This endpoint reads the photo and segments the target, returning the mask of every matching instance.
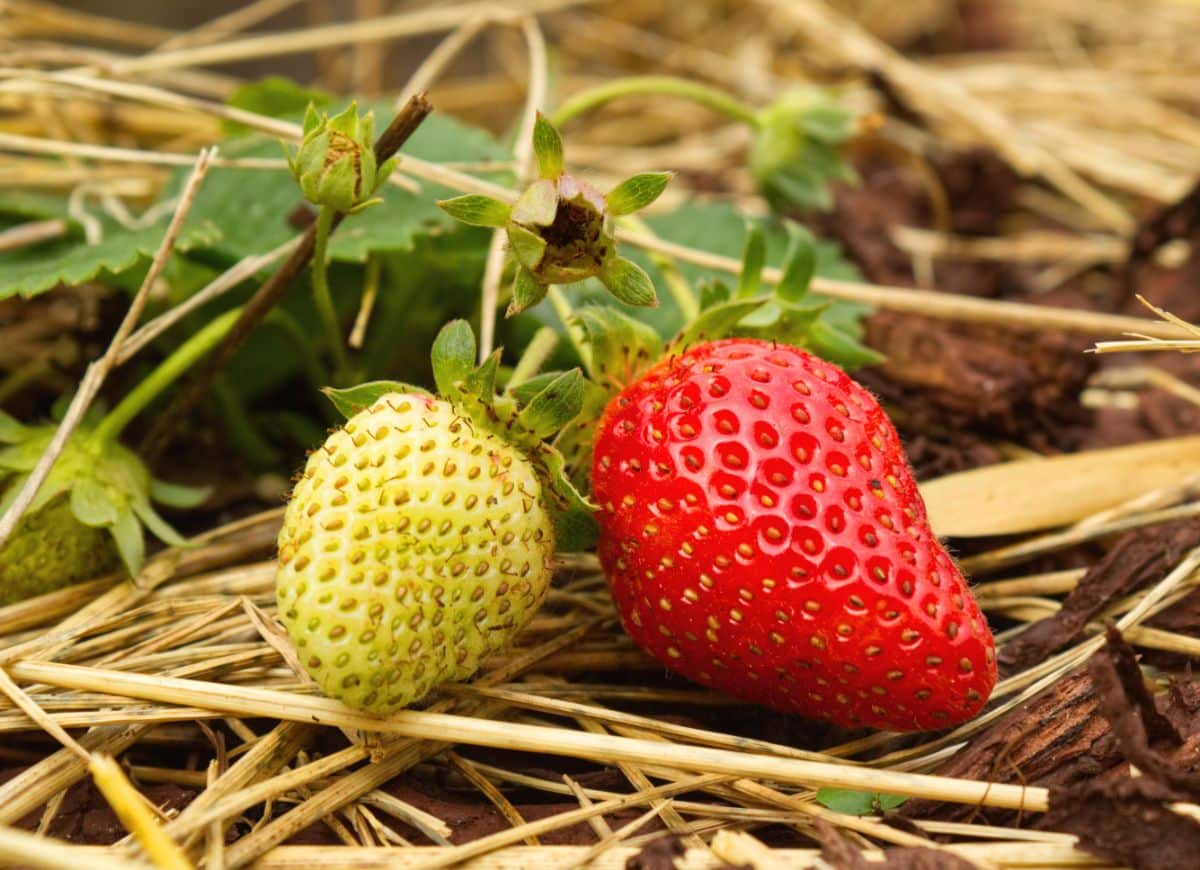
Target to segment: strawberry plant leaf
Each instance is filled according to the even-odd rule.
[[[374,381],[343,389],[326,388],[322,391],[330,400],[338,411],[348,419],[352,417],[360,411],[370,406],[381,397],[390,393],[432,395],[422,388],[395,381]]]
[[[312,109],[312,121],[314,125],[320,121],[318,109],[328,106],[334,99],[332,95],[323,91],[305,87],[283,76],[269,76],[259,80],[239,85],[226,101],[229,106],[275,118],[283,118],[305,113],[306,128],[310,119],[307,110]],[[235,122],[224,120],[221,125],[228,136],[248,132],[248,128]]]
[[[619,184],[606,195],[606,208],[609,214],[616,217],[632,214],[646,207],[655,201],[664,191],[672,176],[670,172],[650,172],[633,175]]]
[[[895,809],[906,801],[907,797],[886,794],[831,788],[820,788],[816,795],[816,801],[827,808],[843,814],[859,816],[866,815],[875,815]]]
[[[97,215],[103,237],[95,244],[88,244],[82,237],[82,232],[74,228],[69,236],[7,253],[0,260],[0,299],[16,295],[33,296],[60,284],[72,286],[87,282],[104,273],[121,273],[149,260],[160,245],[167,226],[167,218],[143,228],[130,229],[104,215]],[[222,236],[218,223],[202,216],[190,215],[175,245],[176,251],[181,253],[200,248],[206,248],[218,243]],[[4,205],[0,202],[0,218]]]
[[[434,377],[440,394],[448,399],[456,395],[460,384],[468,378],[474,367],[476,351],[476,343],[473,331],[465,320],[458,319],[446,324],[439,333],[432,346],[431,355]]]

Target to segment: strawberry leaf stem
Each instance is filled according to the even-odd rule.
[[[633,76],[617,79],[577,93],[559,107],[551,117],[552,124],[560,127],[575,118],[614,100],[631,96],[651,95],[680,97],[704,105],[733,119],[757,128],[760,124],[757,110],[727,92],[711,86],[671,76]]]
[[[126,426],[173,382],[213,349],[226,335],[242,312],[239,308],[225,312],[190,337],[132,390],[109,412],[92,433],[91,438],[98,443],[114,442]]]

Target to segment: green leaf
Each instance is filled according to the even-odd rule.
[[[903,796],[830,788],[820,788],[816,795],[816,801],[827,808],[843,814],[859,816],[866,815],[878,815],[895,809],[904,803],[908,798]]]
[[[27,434],[27,428],[15,418],[0,409],[0,443],[14,444],[23,440]]]
[[[539,283],[528,269],[520,266],[517,269],[512,291],[513,297],[505,316],[513,316],[541,302],[545,297],[549,289],[548,285]]]
[[[816,268],[816,252],[815,239],[807,229],[797,224],[789,223],[788,230],[791,240],[785,260],[782,277],[776,288],[777,296],[789,302],[799,302],[807,293]]]
[[[606,195],[606,209],[609,214],[616,217],[632,214],[650,205],[662,194],[672,177],[672,172],[649,172],[634,175],[621,182]]]
[[[554,181],[540,178],[527,188],[520,196],[511,211],[512,220],[527,226],[550,226],[554,222],[558,206],[558,191]]]
[[[498,349],[480,365],[470,370],[462,380],[460,391],[465,395],[481,399],[486,403],[494,406],[500,400],[496,396],[496,383],[501,353]]]
[[[317,108],[329,105],[334,97],[325,92],[301,86],[290,79],[279,76],[269,76],[256,81],[243,84],[237,87],[226,101],[229,106],[275,118],[281,118],[305,112],[311,106],[319,124],[319,114]],[[221,122],[226,135],[248,132],[248,127],[228,120]]]
[[[562,174],[564,163],[562,141],[557,129],[539,112],[536,119],[533,131],[533,143],[534,151],[538,164],[540,176],[544,179],[556,179]]]
[[[511,209],[507,204],[488,196],[473,194],[438,201],[438,206],[456,220],[467,225],[497,228],[503,227],[510,219]]]
[[[132,578],[139,574],[144,558],[145,544],[142,526],[131,508],[126,507],[119,512],[115,521],[109,528],[121,559]]]
[[[559,375],[528,402],[517,417],[517,424],[540,440],[552,436],[581,412],[584,393],[584,380],[582,372],[577,368]]]
[[[212,492],[211,487],[193,487],[155,479],[150,481],[150,494],[153,500],[165,505],[179,509],[188,509],[197,507],[205,502]]]
[[[322,391],[330,400],[341,414],[348,419],[364,409],[369,407],[385,395],[391,394],[432,396],[427,390],[405,383],[393,381],[374,381],[343,389],[326,388]]]
[[[107,488],[94,478],[84,475],[79,477],[71,488],[70,501],[71,510],[76,519],[85,525],[93,527],[111,526],[116,523],[121,506]]]
[[[748,298],[758,295],[761,285],[761,275],[766,259],[766,245],[765,234],[760,223],[754,222],[748,226],[742,254],[742,268],[736,294],[738,298]]]
[[[459,319],[446,324],[439,333],[433,344],[431,355],[434,377],[440,394],[448,399],[457,393],[459,383],[465,380],[474,368],[476,349],[476,342],[472,328],[467,321]]]
[[[631,260],[614,255],[604,264],[599,275],[599,279],[614,297],[625,304],[641,307],[653,306],[657,304],[657,298],[653,284],[647,272]]]
[[[129,229],[106,217],[99,217],[102,239],[92,246],[78,237],[64,238],[7,252],[0,259],[0,299],[15,295],[33,296],[60,284],[75,286],[94,279],[102,273],[120,273],[150,259],[159,247],[166,230],[166,219],[140,229]],[[216,244],[223,236],[218,222],[194,214],[189,216],[175,246],[176,251],[182,253]]]

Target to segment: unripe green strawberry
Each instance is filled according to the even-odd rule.
[[[143,525],[168,544],[179,546],[186,542],[153,510],[151,499],[179,507],[195,506],[206,493],[154,480],[138,456],[109,437],[104,430],[86,423],[72,433],[47,478],[0,551],[0,606],[93,578],[123,565],[132,576],[139,572],[144,554]],[[26,426],[5,414],[0,415],[0,516],[10,507],[55,434],[55,425]]]
[[[498,356],[474,369],[474,337],[460,320],[445,327],[434,346],[434,370],[444,399],[401,384],[376,383],[330,394],[342,410],[361,408],[310,457],[289,501],[279,539],[278,613],[298,651],[300,662],[325,693],[354,707],[381,714],[409,705],[442,683],[469,677],[487,656],[505,647],[528,622],[546,595],[551,578],[556,535],[552,510],[567,501],[583,502],[561,478],[561,457],[542,441],[578,413],[583,378],[578,371],[557,377],[521,409],[515,399],[493,395]]]
[[[56,588],[93,578],[116,568],[119,561],[116,548],[110,536],[105,530],[84,525],[72,513],[68,496],[60,495],[39,510],[25,515],[0,551],[0,605],[5,605],[50,591]]]
[[[441,683],[470,676],[486,656],[506,646],[537,610],[549,587],[555,533],[533,465],[518,450],[490,432],[477,428],[447,401],[420,395],[393,393],[353,417],[312,454],[289,502],[279,540],[278,613],[297,645],[301,662],[325,693],[354,707],[382,714],[408,705]]]

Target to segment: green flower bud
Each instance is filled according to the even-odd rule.
[[[855,116],[828,93],[816,88],[802,87],[786,93],[760,113],[758,131],[749,155],[749,168],[762,194],[775,209],[790,208],[802,210],[828,209],[833,203],[827,184],[836,181],[854,182],[856,178],[854,171],[843,159],[838,148],[855,134]]]
[[[320,113],[311,105],[306,113],[301,144],[294,154],[288,153],[289,166],[306,199],[317,206],[328,207],[341,212],[353,212],[361,210],[374,202],[371,197],[386,179],[394,166],[394,159],[377,166],[373,148],[373,116],[370,112],[360,117],[352,102],[345,111],[332,117]]]

